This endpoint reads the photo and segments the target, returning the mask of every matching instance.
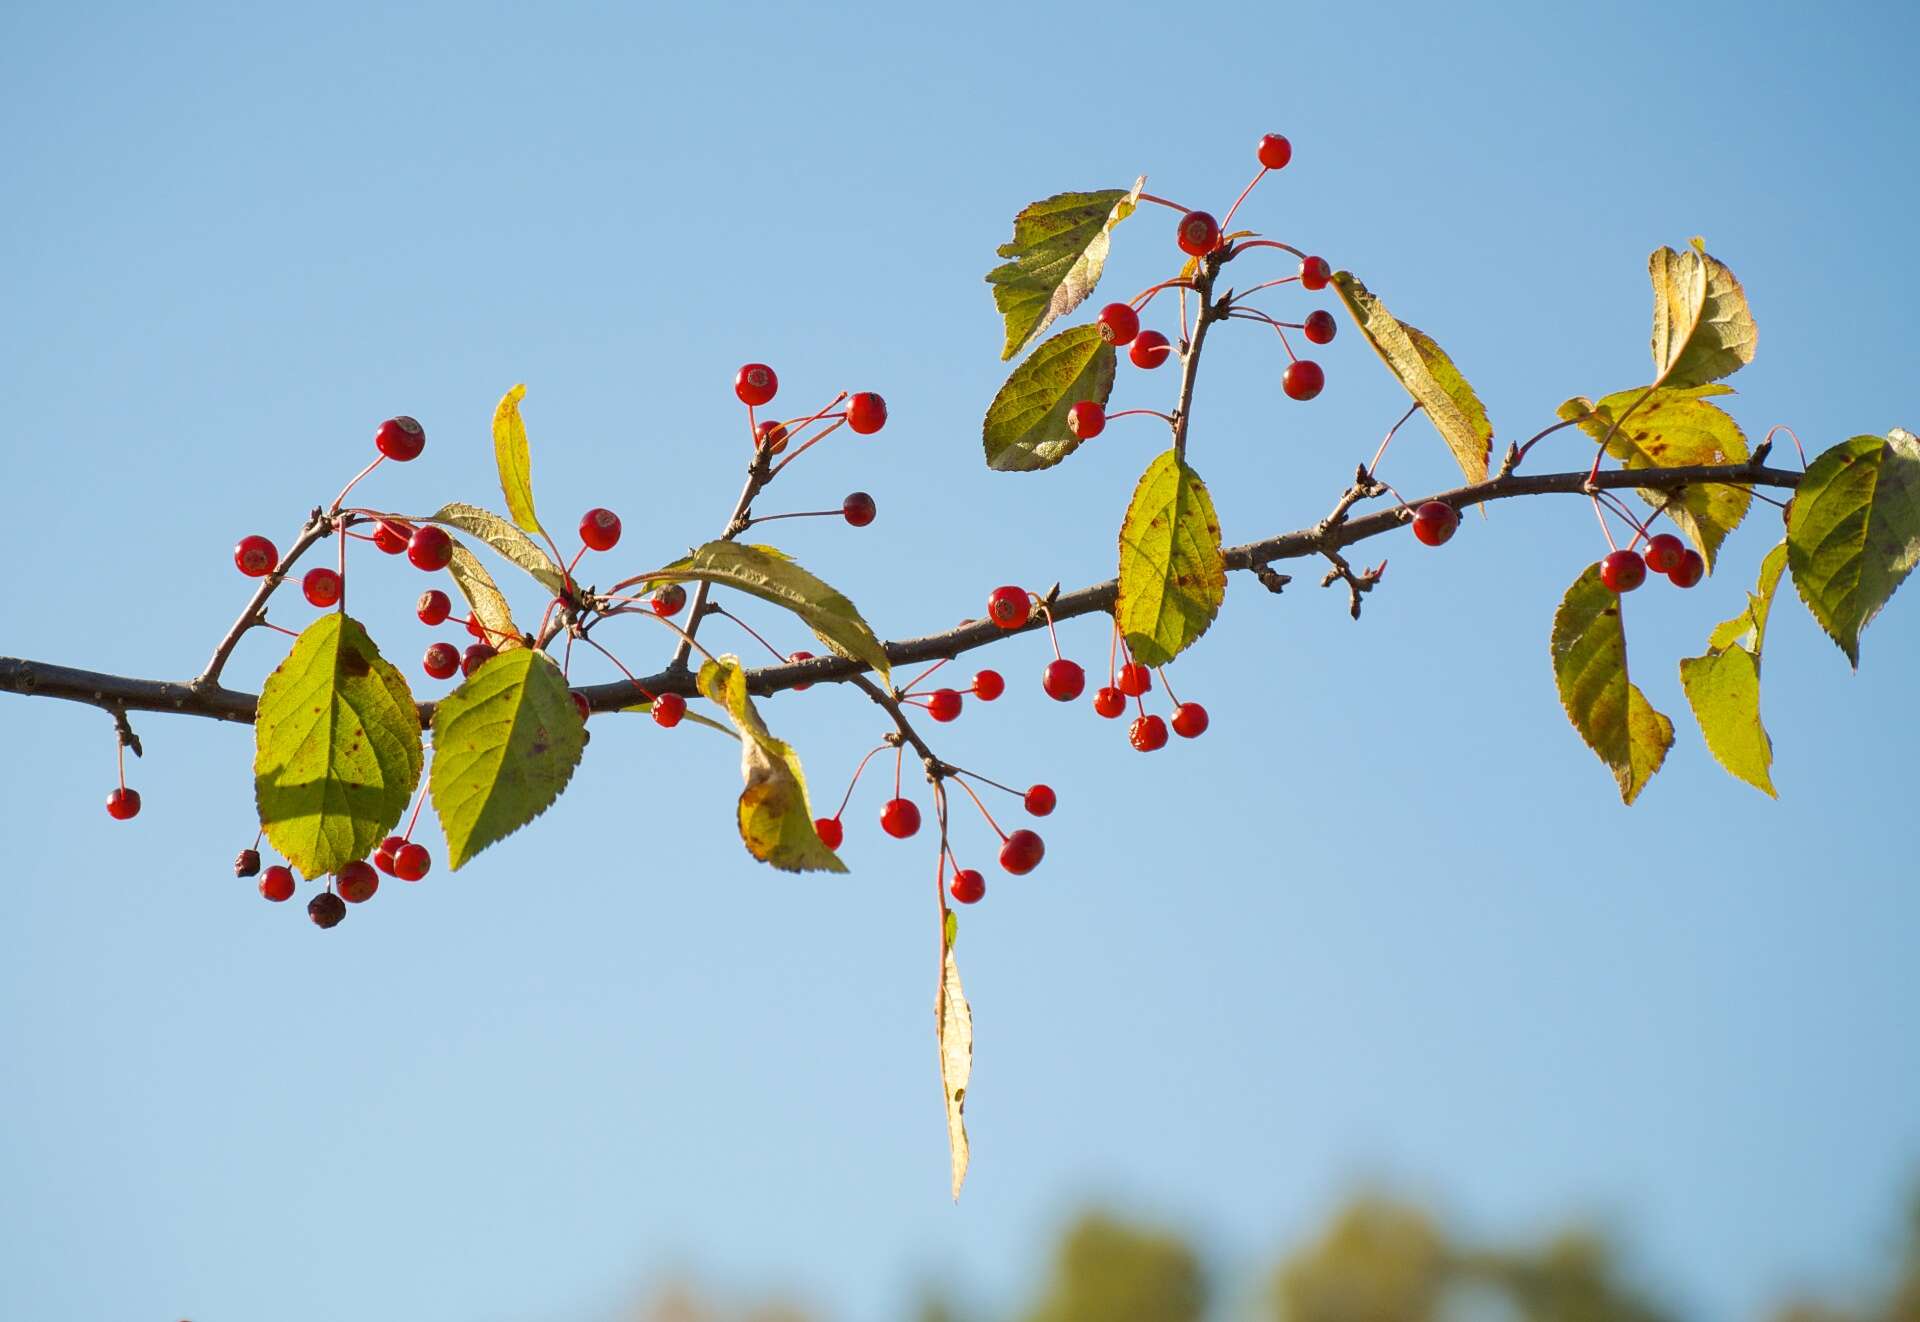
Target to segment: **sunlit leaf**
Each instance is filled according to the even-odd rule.
[[[1425,333],[1396,319],[1356,276],[1344,270],[1333,274],[1333,285],[1366,339],[1414,399],[1447,444],[1469,482],[1485,481],[1493,430],[1480,399],[1446,353]]]
[[[1638,687],[1630,682],[1620,597],[1604,587],[1597,565],[1589,566],[1568,590],[1554,618],[1551,647],[1556,684],[1565,711],[1580,736],[1614,772],[1624,802],[1631,804],[1662,763],[1674,737],[1671,721],[1652,707]]]
[[[460,502],[450,502],[433,514],[422,516],[398,516],[411,523],[433,523],[458,529],[479,538],[502,556],[524,570],[549,592],[559,596],[565,585],[565,574],[548,551],[507,519],[483,508]]]
[[[1054,466],[1081,444],[1068,428],[1067,419],[1072,405],[1088,399],[1105,405],[1112,388],[1116,367],[1115,348],[1103,339],[1098,326],[1074,327],[1050,338],[1013,371],[987,410],[983,425],[983,443],[988,467],[1001,471],[1032,471]]]
[[[951,1190],[954,1201],[958,1201],[970,1160],[970,1147],[964,1121],[964,1111],[972,1064],[973,1034],[970,1007],[966,1000],[954,952],[953,929],[944,934],[941,979],[937,1009],[940,1061],[951,1157]]]
[[[1651,349],[1656,371],[1656,384],[1677,387],[1697,386],[1724,378],[1752,360],[1758,335],[1742,286],[1726,266],[1706,253],[1702,239],[1695,237],[1686,252],[1663,247],[1650,254],[1649,269],[1654,295]]]
[[[773,548],[716,540],[697,548],[693,554],[640,579],[649,583],[704,581],[739,590],[794,612],[812,629],[816,636],[836,653],[862,662],[887,680],[891,669],[881,643],[850,600]]]
[[[367,857],[406,811],[423,766],[421,728],[412,695],[400,671],[382,658],[360,623],[342,613],[323,613],[300,634],[288,656],[265,681],[256,715],[255,799],[268,841],[304,876],[334,873],[347,863]]]
[[[530,454],[525,426],[520,413],[520,402],[526,394],[525,384],[516,384],[502,398],[496,408],[492,427],[496,462],[502,489],[511,517],[525,532],[536,533],[543,531],[535,513],[530,474]]]
[[[1097,285],[1109,250],[1113,228],[1133,213],[1146,176],[1139,177],[1132,189],[1059,194],[1026,207],[1015,219],[1013,240],[998,249],[998,255],[1009,260],[988,274],[998,309],[1006,322],[1002,360],[1010,359],[1058,318],[1073,311]]]
[[[476,556],[456,539],[447,569],[457,587],[468,602],[472,616],[487,630],[487,641],[498,650],[504,651],[522,646],[522,636],[511,616],[508,604],[491,577]]]
[[[745,673],[735,656],[703,663],[697,678],[699,692],[727,712],[741,734],[743,788],[737,814],[741,837],[750,855],[780,870],[846,872],[846,867],[817,835],[800,758],[788,744],[770,734],[747,693]]]
[[[1757,654],[1761,651],[1775,593],[1789,554],[1786,542],[1782,541],[1769,551],[1763,559],[1755,590],[1748,594],[1747,610],[1716,626],[1709,636],[1708,648],[1714,652],[1737,644]]]
[[[447,838],[450,868],[457,869],[485,848],[540,816],[567,786],[584,749],[584,724],[558,666],[541,651],[521,647],[488,660],[436,706],[433,719],[434,755],[428,788]]]
[[[1875,616],[1920,560],[1920,444],[1910,432],[1895,428],[1885,438],[1863,434],[1836,445],[1813,459],[1792,501],[1788,521],[1789,563],[1797,591],[1821,626],[1857,667],[1860,632]]]
[[[1135,659],[1151,667],[1167,664],[1211,625],[1224,597],[1226,577],[1218,518],[1204,482],[1171,449],[1152,461],[1137,485],[1120,530],[1118,588],[1114,615]]]
[[[1578,397],[1561,405],[1560,418],[1579,419],[1579,428],[1597,440],[1606,438],[1608,453],[1629,469],[1738,464],[1749,458],[1746,439],[1734,419],[1707,397],[1732,393],[1729,387],[1711,384],[1688,388],[1643,388],[1613,393],[1595,402]],[[1715,483],[1689,486],[1674,493],[1643,488],[1639,493],[1648,504],[1665,511],[1696,546],[1711,571],[1724,538],[1744,519],[1750,505],[1750,491],[1739,485]]]

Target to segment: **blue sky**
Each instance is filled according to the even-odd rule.
[[[0,1315],[34,1317],[594,1319],[662,1272],[793,1291],[847,1319],[891,1318],[923,1279],[1004,1303],[1035,1275],[1050,1227],[1090,1197],[1150,1211],[1216,1244],[1227,1272],[1250,1272],[1358,1183],[1427,1195],[1479,1231],[1528,1234],[1576,1211],[1629,1231],[1634,1262],[1696,1316],[1747,1317],[1787,1288],[1852,1281],[1876,1264],[1920,1164],[1911,762],[1920,607],[1902,598],[1868,631],[1858,675],[1791,601],[1776,614],[1764,674],[1779,803],[1724,777],[1692,731],[1672,666],[1737,606],[1775,527],[1761,508],[1707,586],[1633,598],[1635,676],[1682,728],[1667,768],[1631,811],[1561,717],[1545,653],[1552,607],[1599,542],[1580,500],[1506,504],[1435,553],[1401,540],[1360,625],[1304,574],[1277,600],[1242,579],[1175,681],[1214,712],[1208,736],[1144,759],[1108,724],[1040,696],[1038,639],[1000,649],[1010,695],[939,734],[951,760],[1060,790],[1045,866],[967,913],[959,950],[978,1026],[971,1184],[951,1207],[931,1033],[930,846],[882,838],[873,783],[849,811],[849,878],[793,879],[751,865],[731,834],[736,754],[704,731],[602,720],[574,787],[545,819],[460,872],[384,893],[326,936],[227,871],[252,834],[247,730],[149,716],[137,822],[110,824],[111,727],[96,711],[0,700],[9,908],[0,930]],[[1701,233],[1748,285],[1762,339],[1732,408],[1751,434],[1789,422],[1812,447],[1914,421],[1914,142],[1900,101],[1917,22],[1904,7],[1610,6],[1583,16],[1515,6],[916,7],[19,5],[0,11],[0,106],[13,204],[0,212],[0,383],[8,402],[2,651],[135,674],[189,676],[246,597],[230,547],[251,530],[282,540],[363,461],[377,420],[409,411],[429,428],[425,457],[369,484],[382,505],[497,500],[485,423],[503,389],[524,380],[542,509],[616,508],[635,569],[717,531],[746,457],[730,375],[749,358],[775,363],[794,401],[872,387],[893,406],[881,436],[824,445],[762,507],[815,508],[859,487],[879,500],[875,525],[777,524],[781,543],[901,637],[975,613],[991,585],[1105,578],[1126,494],[1162,439],[1135,418],[1044,476],[992,475],[979,462],[977,419],[1004,375],[985,272],[1020,205],[1058,190],[1127,184],[1222,209],[1246,179],[1260,133],[1287,132],[1296,162],[1249,203],[1248,222],[1348,266],[1452,350],[1506,440],[1533,432],[1562,399],[1646,380],[1647,250]],[[1315,521],[1404,403],[1346,327],[1318,401],[1286,401],[1270,335],[1210,342],[1191,452],[1235,541]],[[829,796],[882,727],[862,697],[818,690],[764,705]],[[429,636],[408,612],[418,573],[363,555],[354,609],[411,675]],[[1150,209],[1117,233],[1111,290],[1143,288],[1173,261],[1171,216]],[[1452,484],[1439,440],[1412,423],[1384,471],[1407,494]],[[1115,399],[1166,408],[1170,378],[1126,374]],[[229,674],[255,684],[279,649],[256,633]],[[1091,667],[1106,639],[1087,621],[1063,635]],[[1585,445],[1562,435],[1538,453],[1571,468]],[[620,650],[643,663],[664,646],[636,627]]]

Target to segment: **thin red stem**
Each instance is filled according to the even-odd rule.
[[[1184,278],[1177,277],[1149,287],[1128,302],[1137,311],[1142,310],[1158,293],[1170,288],[1192,289],[1192,282]]]
[[[351,479],[336,497],[330,508],[331,512],[338,513],[345,498],[358,483],[383,463],[387,457],[383,452]]]
[[[976,805],[991,828],[999,835],[1003,842],[1007,839],[1007,833],[1001,829],[978,795],[964,779],[958,779],[959,783]]]
[[[1258,248],[1273,248],[1285,251],[1303,260],[1309,255],[1288,244],[1276,241],[1263,239],[1257,239],[1234,244],[1234,254]]]
[[[1255,187],[1265,176],[1270,171],[1264,165],[1261,170],[1250,180],[1220,222],[1219,228],[1222,234],[1226,233],[1229,228],[1229,224],[1238,208]]]
[[[898,690],[899,696],[904,697],[911,693],[918,685],[939,669],[954,659],[949,657],[938,660],[917,675],[902,689]]]
[[[1153,203],[1178,211],[1184,215],[1193,209],[1152,194],[1143,192],[1138,195],[1138,201]]]
[[[1367,468],[1367,475],[1371,478],[1382,459],[1391,441],[1401,426],[1405,424],[1421,406],[1417,400],[1388,431]]]

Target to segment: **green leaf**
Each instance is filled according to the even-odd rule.
[[[543,531],[535,513],[531,484],[529,445],[519,406],[526,393],[525,384],[516,384],[502,398],[496,408],[492,427],[496,462],[503,491],[511,518],[525,531],[533,534]]]
[[[1729,387],[1711,384],[1688,388],[1652,387],[1611,393],[1595,403],[1580,397],[1566,402],[1558,411],[1561,419],[1580,419],[1579,428],[1596,440],[1606,439],[1608,453],[1629,469],[1744,463],[1749,454],[1746,439],[1735,421],[1707,397],[1733,393]],[[1748,489],[1726,483],[1685,487],[1670,500],[1667,492],[1642,488],[1639,494],[1651,506],[1665,511],[1695,545],[1711,571],[1724,538],[1744,519],[1751,503]]]
[[[950,1151],[952,1196],[957,1203],[970,1163],[970,1146],[964,1122],[964,1110],[970,1079],[973,1049],[973,1033],[970,1007],[965,996],[955,958],[953,937],[943,926],[943,949],[941,979],[937,1001],[938,1039]]]
[[[429,782],[431,797],[447,838],[450,868],[457,869],[489,845],[509,835],[544,812],[567,786],[585,746],[584,725],[559,668],[541,651],[522,647],[488,660],[436,706],[433,723],[434,757]]]
[[[523,646],[523,637],[513,620],[506,600],[480,561],[455,538],[448,571],[468,603],[472,615],[488,632],[488,641],[501,652]]]
[[[1578,733],[1613,771],[1624,802],[1631,804],[1663,762],[1673,738],[1672,721],[1654,709],[1629,677],[1620,597],[1604,587],[1597,564],[1588,567],[1570,587],[1554,617],[1551,648],[1556,684],[1564,709]]]
[[[771,735],[748,696],[744,671],[735,656],[704,662],[696,680],[701,693],[728,713],[741,733],[743,788],[737,813],[741,837],[750,855],[780,870],[846,872],[846,867],[817,835],[800,758],[787,743]]]
[[[1772,599],[1788,555],[1784,541],[1764,558],[1755,592],[1749,594],[1747,607],[1741,614],[1717,626],[1709,637],[1708,652],[1699,657],[1682,659],[1679,664],[1682,686],[1711,753],[1727,772],[1774,798],[1778,796],[1769,776],[1773,750],[1758,710],[1761,652]]]
[[[1856,436],[1815,457],[1790,504],[1787,535],[1789,562],[1796,588],[1818,622],[1858,668],[1859,635],[1920,560],[1920,444],[1910,432],[1895,427],[1886,437]]]
[[[1111,230],[1133,213],[1146,178],[1142,175],[1131,189],[1059,194],[1026,207],[1015,219],[1013,240],[998,249],[997,255],[1010,260],[986,275],[1006,324],[1002,360],[1010,359],[1058,318],[1073,311],[1096,286],[1109,251]]]
[[[347,863],[367,857],[400,820],[420,779],[424,757],[417,709],[403,675],[382,657],[358,621],[331,611],[309,625],[263,686],[256,718],[255,788],[261,824],[270,843],[305,877],[335,873]]]
[[[1140,478],[1119,533],[1119,567],[1115,617],[1135,659],[1148,666],[1165,665],[1203,634],[1215,618],[1224,596],[1226,576],[1218,518],[1204,482],[1172,449],[1154,459]]]
[[[1655,384],[1677,387],[1697,386],[1724,378],[1753,359],[1758,334],[1742,286],[1727,267],[1706,253],[1703,241],[1697,236],[1683,253],[1664,246],[1650,254],[1649,270],[1655,296],[1651,348],[1657,375]]]
[[[1425,333],[1396,319],[1356,276],[1344,270],[1333,274],[1333,285],[1364,336],[1421,408],[1444,439],[1469,482],[1485,481],[1493,430],[1480,399],[1446,353]]]
[[[703,581],[743,591],[796,613],[835,653],[860,661],[888,680],[891,671],[883,646],[850,600],[773,548],[716,540],[698,548],[692,555],[636,580],[653,583]]]
[[[1098,326],[1073,327],[1050,338],[1012,372],[989,407],[983,423],[983,441],[988,467],[1000,471],[1033,471],[1054,466],[1081,444],[1068,428],[1067,419],[1071,406],[1086,399],[1105,404],[1111,392],[1116,368],[1115,348],[1103,339]]]
[[[507,519],[483,508],[460,502],[450,502],[433,514],[422,516],[399,516],[412,523],[434,523],[464,531],[480,539],[505,558],[523,569],[551,594],[561,595],[567,581],[562,567],[555,562],[549,552]]]

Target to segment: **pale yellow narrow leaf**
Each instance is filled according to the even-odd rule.
[[[543,531],[535,513],[530,474],[530,455],[526,430],[520,412],[520,402],[526,394],[525,384],[516,384],[502,398],[496,408],[492,428],[496,462],[503,492],[512,518],[525,532],[534,533]]]
[[[472,615],[488,632],[487,642],[502,652],[523,645],[522,637],[511,616],[508,604],[491,577],[476,556],[455,538],[448,571],[470,606]]]
[[[434,523],[464,531],[484,542],[506,559],[519,566],[551,593],[559,596],[565,585],[564,570],[553,559],[550,553],[507,519],[483,508],[462,502],[450,502],[433,514],[421,516],[399,516],[412,523]]]
[[[970,1162],[970,1148],[964,1122],[964,1110],[972,1063],[973,1039],[971,1012],[963,990],[950,934],[944,934],[941,984],[938,992],[937,1017],[941,1071],[951,1158],[951,1195],[957,1203]]]

